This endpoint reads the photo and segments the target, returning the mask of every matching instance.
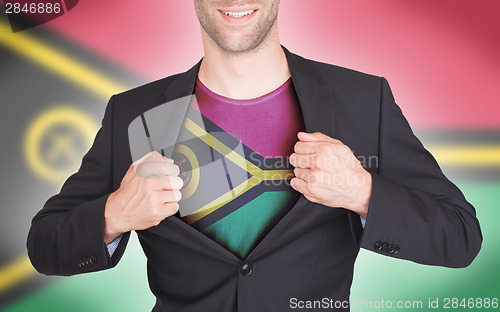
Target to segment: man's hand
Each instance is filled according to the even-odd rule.
[[[179,167],[174,164],[173,160],[165,157],[156,152],[151,152],[135,162],[130,167],[121,182],[120,188],[109,196],[105,207],[105,223],[104,240],[107,245],[120,234],[133,230],[142,230],[158,225],[161,221],[177,212],[179,207],[177,202],[181,199],[181,192],[179,191],[183,184],[182,178],[178,177],[179,171]]]
[[[291,186],[302,194],[310,201],[332,207],[342,207],[354,211],[366,219],[371,192],[371,174],[364,169],[349,147],[340,141],[318,132],[312,133],[298,132],[299,142],[295,143],[294,152],[289,159],[290,163],[295,167],[294,171],[295,177],[291,179]]]

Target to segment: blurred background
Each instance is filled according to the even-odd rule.
[[[0,115],[0,134],[2,145],[0,204],[0,311],[15,312],[48,311],[150,311],[155,302],[147,284],[146,260],[134,234],[121,261],[113,270],[72,277],[48,277],[37,274],[27,259],[25,243],[31,219],[49,197],[58,192],[65,179],[78,168],[83,154],[87,151],[99,127],[106,103],[110,96],[138,85],[189,69],[202,57],[201,37],[192,1],[164,0],[137,1],[123,0],[86,0],[78,3],[71,11],[41,26],[13,33],[4,9],[0,4],[0,105],[4,111]],[[465,269],[451,269],[421,265],[381,256],[362,249],[357,261],[351,296],[354,311],[385,310],[374,305],[381,301],[421,301],[424,306],[391,310],[429,310],[427,302],[439,300],[440,309],[447,299],[500,298],[499,270],[500,172],[500,3],[496,0],[427,0],[411,1],[389,0],[284,0],[279,17],[282,44],[293,52],[309,58],[388,78],[396,100],[417,135],[437,159],[446,175],[460,187],[469,201],[476,207],[484,238],[482,250],[472,265]],[[476,306],[474,310],[495,311],[499,308]],[[450,301],[450,310],[472,310],[459,305],[454,309]]]

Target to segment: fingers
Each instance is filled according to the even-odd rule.
[[[316,186],[321,185],[324,183],[322,182],[327,182],[326,177],[320,170],[314,169],[295,168],[294,171],[294,175],[301,180],[305,181],[306,182],[311,186]]]
[[[344,144],[340,143],[340,141],[336,142],[326,142],[320,141],[316,142],[298,141],[294,146],[294,152],[300,154],[313,154],[322,152],[322,151],[330,148],[335,147],[343,146]]]
[[[316,142],[312,142],[298,141],[294,146],[294,152],[300,154],[312,154],[317,152],[317,144]]]
[[[181,200],[182,196],[181,192],[178,190],[171,190],[167,191],[161,191],[159,195],[160,197],[160,202],[164,203],[173,202],[177,202]]]
[[[317,158],[316,155],[306,155],[294,153],[290,155],[289,160],[290,164],[295,167],[298,168],[311,168],[316,167],[317,162]]]
[[[172,162],[167,162],[165,158],[165,160],[149,161],[151,160],[144,161],[137,166],[136,167],[136,174],[143,178],[157,178],[167,176],[177,176],[180,172],[179,167]]]
[[[311,194],[309,190],[308,183],[305,181],[297,177],[295,177],[291,179],[290,184],[292,188],[301,193],[310,201],[315,202],[317,202],[317,199]]]
[[[299,192],[303,194],[306,192],[307,192],[307,182],[297,177],[295,177],[291,179],[290,184],[292,188]]]
[[[159,191],[160,190],[179,190],[181,189],[183,185],[183,181],[180,177],[176,176],[165,176],[165,177],[158,181],[154,181],[157,183]]]
[[[298,141],[293,148],[293,151],[298,154],[315,154],[319,152],[320,148],[320,146],[324,146],[324,142],[310,142]]]
[[[175,214],[179,209],[179,204],[176,202],[166,202],[163,206],[165,210],[167,217]]]
[[[180,177],[176,176],[164,176],[162,177],[142,179],[139,179],[139,182],[143,190],[160,191],[165,191],[180,190],[183,185],[183,181]]]
[[[309,177],[310,169],[299,168],[295,168],[293,172],[294,172],[295,177],[300,178],[300,179],[305,181],[309,181]]]
[[[341,141],[330,137],[324,134],[319,132],[309,133],[303,132],[299,132],[298,135],[299,140],[303,141],[312,142],[325,142],[338,143],[342,143]]]

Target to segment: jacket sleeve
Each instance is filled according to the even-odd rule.
[[[359,243],[363,248],[394,257],[413,261],[417,263],[450,267],[467,267],[479,252],[482,241],[481,230],[472,205],[468,203],[459,189],[445,177],[434,158],[423,146],[413,133],[401,110],[396,104],[386,79],[381,78],[381,92],[379,138],[378,170],[372,173],[372,191],[366,223]]]
[[[107,269],[115,266],[123,254],[130,233],[124,234],[114,254],[110,257],[104,242],[104,209],[109,194],[113,191],[112,170],[112,134],[113,96],[107,106],[101,129],[97,133],[94,143],[83,159],[80,169],[65,182],[59,194],[49,199],[33,219],[27,240],[28,255],[34,267],[38,272],[49,275],[70,275]]]

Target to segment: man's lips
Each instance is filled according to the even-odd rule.
[[[248,21],[253,18],[258,10],[259,9],[249,8],[229,8],[225,9],[219,9],[219,11],[225,21],[232,24],[238,23],[236,24],[244,23]]]

